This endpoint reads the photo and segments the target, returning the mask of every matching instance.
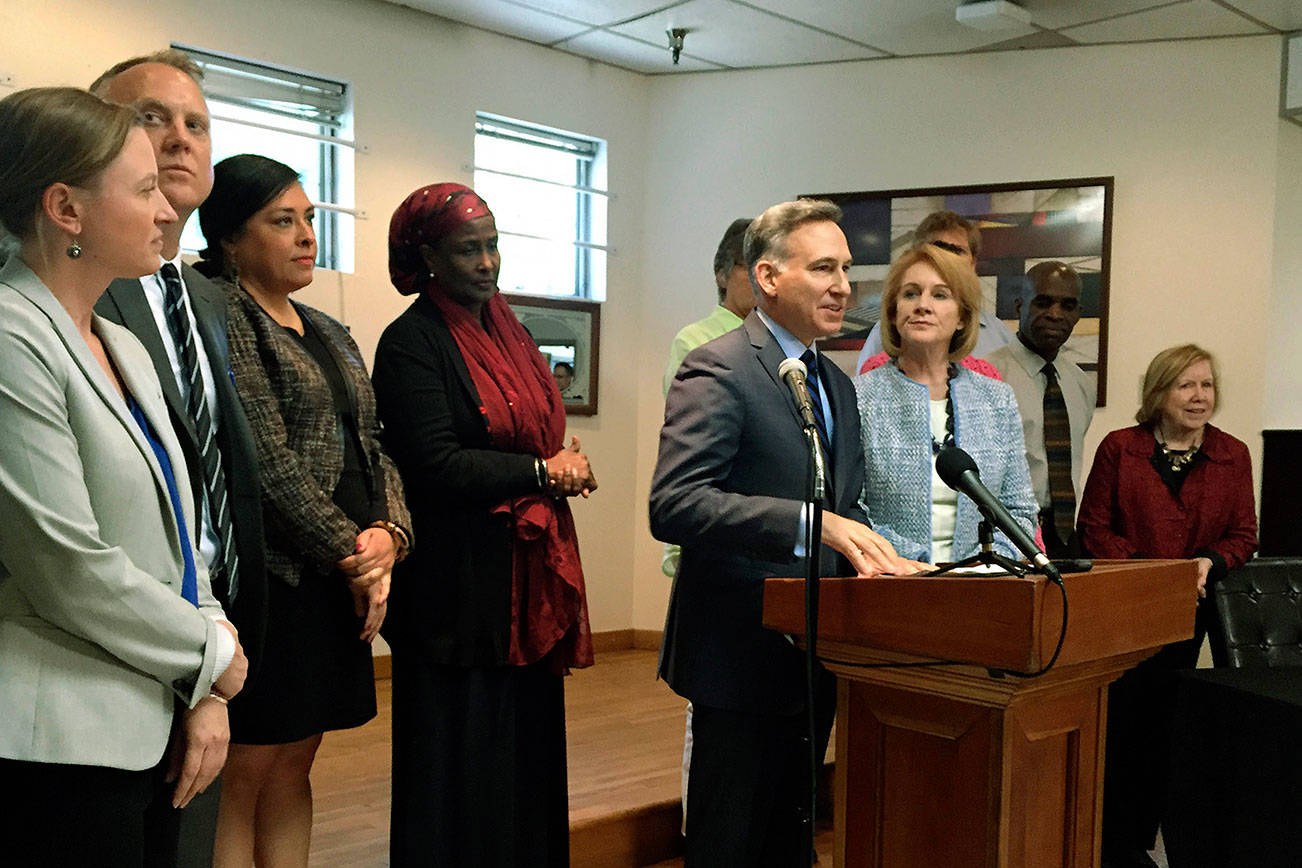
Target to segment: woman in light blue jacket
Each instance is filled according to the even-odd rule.
[[[970,353],[978,335],[981,292],[975,272],[959,257],[927,243],[908,250],[890,267],[881,301],[882,340],[892,362],[854,378],[866,461],[865,500],[870,523],[905,558],[938,563],[961,559],[977,552],[980,515],[975,503],[944,485],[934,471],[934,457],[943,445],[955,445],[967,451],[978,465],[982,482],[998,497],[1029,534],[1034,534],[1037,508],[1026,463],[1022,427],[1014,394],[1007,385],[956,364]],[[1010,558],[1022,557],[1009,540],[997,531],[994,549]]]

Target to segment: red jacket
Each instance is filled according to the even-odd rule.
[[[1078,518],[1078,532],[1085,549],[1096,558],[1189,558],[1202,549],[1216,553],[1230,570],[1249,559],[1257,547],[1257,527],[1250,460],[1246,444],[1211,425],[1206,426],[1201,450],[1206,460],[1196,461],[1176,498],[1151,464],[1156,441],[1149,427],[1137,426],[1110,432],[1099,446],[1084,491]]]

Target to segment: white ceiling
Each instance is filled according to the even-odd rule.
[[[924,55],[1140,41],[1279,34],[1302,29],[1302,0],[1020,0],[1032,23],[997,32],[977,30],[956,22],[954,12],[960,0],[389,0],[396,3],[464,23],[647,74],[777,66]],[[685,27],[688,31],[679,65],[672,65],[666,30]]]

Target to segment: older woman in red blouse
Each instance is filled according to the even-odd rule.
[[[1083,495],[1078,520],[1079,537],[1091,556],[1106,558],[1191,558],[1197,560],[1199,605],[1194,637],[1168,646],[1126,674],[1110,688],[1104,795],[1103,858],[1106,866],[1155,865],[1149,856],[1165,804],[1167,745],[1174,688],[1171,670],[1194,667],[1205,633],[1214,620],[1210,606],[1201,604],[1208,587],[1251,557],[1258,543],[1250,460],[1246,444],[1208,423],[1217,406],[1218,372],[1212,354],[1192,344],[1165,349],[1152,360],[1145,375],[1137,426],[1112,432],[1100,443]]]

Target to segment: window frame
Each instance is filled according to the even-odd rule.
[[[317,189],[306,191],[318,215],[315,224],[318,248],[316,267],[351,272],[355,260],[354,231],[343,231],[341,215],[363,220],[366,214],[338,200],[341,189],[354,187],[340,176],[355,171],[351,157],[360,148],[352,138],[353,88],[349,82],[188,45],[174,43],[170,46],[186,53],[203,71],[201,87],[213,121],[316,141]],[[266,116],[258,121],[221,111],[228,105]],[[310,132],[277,122],[277,118],[314,124],[317,132]]]
[[[570,244],[574,246],[573,287],[568,294],[534,291],[527,287],[512,287],[510,291],[542,298],[574,299],[601,302],[605,297],[605,280],[598,281],[591,251],[601,251],[607,258],[614,252],[609,243],[595,243],[593,196],[601,196],[609,202],[612,196],[603,185],[607,144],[605,140],[478,110],[475,117],[475,160],[472,166],[477,186],[480,173],[559,187],[573,191],[575,199],[575,222],[569,237],[563,238],[516,231],[498,224],[498,236],[536,240],[554,244]],[[567,183],[481,164],[479,141],[481,136],[509,141],[522,145],[566,153],[575,159],[574,183]],[[608,208],[606,226],[601,227],[600,237],[608,237]]]

